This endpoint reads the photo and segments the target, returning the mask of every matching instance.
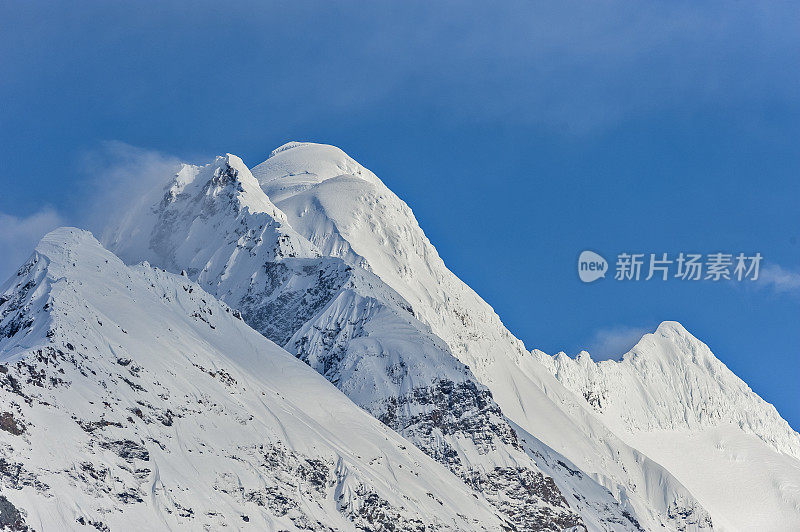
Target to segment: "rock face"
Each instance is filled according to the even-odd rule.
[[[92,526],[101,530],[181,528],[234,528],[304,530],[501,530],[503,526],[494,509],[445,469],[356,406],[310,368],[247,326],[236,313],[188,279],[143,265],[129,268],[86,233],[75,229],[60,229],[46,236],[28,262],[3,286],[0,324],[5,332],[0,343],[0,410],[4,419],[0,455],[0,521],[7,530],[66,530]]]

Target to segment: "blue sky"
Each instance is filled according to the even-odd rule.
[[[175,158],[200,161],[229,150],[253,166],[288,139],[335,143],[378,174],[413,210],[447,264],[494,306],[510,329],[531,347],[573,354],[585,347],[605,356],[627,349],[639,334],[668,319],[680,321],[797,428],[800,424],[800,148],[800,7],[796,3],[692,2],[511,2],[492,7],[460,3],[243,3],[183,5],[171,2],[9,2],[0,5],[0,181],[0,275],[8,275],[44,231],[61,223],[92,226],[110,188],[134,190],[144,170],[163,168]],[[608,278],[586,286],[577,279],[575,260],[583,249],[597,250],[612,262],[619,252],[761,252],[769,275],[760,283],[616,282]]]

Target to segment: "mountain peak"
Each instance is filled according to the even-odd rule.
[[[657,332],[664,331],[676,331],[684,333],[688,333],[687,329],[678,321],[665,320],[660,323],[656,330]]]
[[[44,235],[34,250],[41,255],[50,258],[61,255],[68,249],[75,249],[79,245],[85,243],[99,243],[94,237],[91,232],[73,227],[64,226],[55,229]]]
[[[214,171],[221,174],[226,169],[236,181],[253,183],[255,181],[249,169],[240,157],[234,154],[226,153],[216,157],[214,162],[208,165],[215,169]]]
[[[231,196],[235,197],[239,206],[248,208],[253,212],[264,212],[281,221],[286,221],[281,211],[276,208],[265,194],[250,170],[238,156],[228,153],[216,158],[214,162],[207,165],[199,170],[194,181],[202,190],[206,197],[216,197],[222,192],[227,190]]]
[[[294,148],[308,145],[313,143],[306,142],[300,141],[290,141],[271,151],[268,158],[271,158],[281,152]]]
[[[716,366],[725,367],[711,351],[709,347],[689,332],[683,325],[676,321],[663,321],[654,332],[645,334],[634,346],[630,351],[623,356],[622,360],[639,357],[659,358],[663,360],[674,360],[678,359],[691,361],[696,364],[703,364],[709,369],[721,369]]]
[[[122,261],[104,248],[91,232],[73,227],[59,227],[46,234],[36,246],[34,258],[27,263],[36,262],[42,257],[46,261],[39,266],[46,269],[50,277],[55,279],[66,275],[77,267],[89,265],[96,268],[101,264],[113,263],[122,266]]]
[[[147,260],[156,265],[175,271],[186,269],[189,276],[195,280],[216,278],[222,272],[230,270],[236,262],[248,261],[251,273],[259,270],[259,265],[250,262],[258,255],[255,250],[263,248],[269,257],[318,257],[315,247],[288,226],[287,216],[271,201],[249,169],[238,156],[226,152],[205,166],[184,165],[170,181],[140,202],[104,240],[112,250],[125,260],[131,262]]]
[[[349,530],[396,529],[471,530],[474,523],[486,524],[484,530],[502,530],[495,509],[462,481],[356,405],[312,369],[247,326],[238,313],[184,277],[142,265],[127,267],[87,232],[72,228],[59,228],[43,238],[32,257],[0,293],[0,414],[3,422],[1,461],[12,473],[3,475],[2,522],[18,529],[75,530],[86,524],[99,530],[146,529],[190,530],[219,529],[237,523],[250,523],[235,528],[259,530]]]
[[[700,341],[686,329],[682,324],[677,321],[662,321],[656,329],[655,334],[659,334],[663,336],[671,336],[691,339],[696,341]]]
[[[471,483],[479,477],[461,475],[471,470],[492,471],[491,464],[528,463],[511,439],[484,449],[470,449],[474,431],[459,436],[460,427],[478,427],[482,434],[505,434],[498,422],[439,414],[452,411],[458,416],[474,410],[459,389],[479,390],[485,384],[495,405],[478,410],[508,417],[525,448],[535,437],[557,450],[578,469],[558,470],[536,464],[557,483],[567,480],[563,494],[580,493],[571,478],[596,478],[649,529],[669,524],[711,526],[703,506],[667,471],[631,446],[630,439],[658,431],[695,432],[733,427],[742,436],[794,456],[800,455],[799,435],[678,322],[665,322],[646,336],[620,361],[593,361],[586,351],[575,357],[528,355],[523,344],[506,329],[492,308],[447,268],[407,205],[370,172],[336,146],[292,141],[272,151],[269,158],[249,172],[239,158],[227,153],[203,168],[186,166],[175,182],[179,190],[138,209],[142,216],[155,216],[155,223],[143,233],[144,248],[136,249],[123,237],[117,246],[136,251],[122,256],[128,262],[154,257],[152,263],[185,275],[239,311],[244,320],[319,371],[357,403]],[[275,206],[276,214],[245,208],[241,195],[260,198]],[[424,414],[440,392],[461,406],[437,408],[430,424]],[[504,481],[490,488],[497,494],[516,492]],[[581,514],[588,522],[607,518],[588,509]],[[506,503],[504,512],[510,517],[528,515],[530,511],[519,513]],[[465,366],[454,365],[453,356]]]
[[[559,381],[578,395],[584,397],[592,408],[610,425],[626,433],[638,433],[665,430],[705,429],[727,425],[738,427],[741,431],[755,435],[777,451],[800,458],[800,436],[779,415],[773,406],[762,399],[716,357],[708,346],[694,336],[677,321],[665,321],[652,333],[645,334],[634,347],[619,360],[592,361],[587,355],[574,359],[564,356],[537,356]]]
[[[268,195],[282,197],[285,192],[295,192],[306,189],[330,179],[346,176],[352,178],[357,178],[372,183],[380,183],[379,179],[372,173],[339,148],[331,145],[291,141],[272,151],[268,159],[253,168],[253,174]]]

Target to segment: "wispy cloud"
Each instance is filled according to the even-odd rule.
[[[26,217],[19,217],[4,213],[0,213],[0,250],[0,283],[4,282],[22,263],[32,252],[41,237],[51,230],[64,224],[64,218],[51,208],[45,208]]]
[[[98,148],[84,153],[81,158],[81,170],[87,176],[81,186],[85,189],[78,213],[66,217],[54,209],[47,207],[27,216],[17,216],[0,212],[0,283],[9,277],[32,252],[41,237],[51,230],[64,225],[71,225],[90,230],[100,240],[113,218],[126,212],[146,193],[158,185],[167,183],[179,168],[181,161],[176,157],[156,151],[139,148],[122,142],[112,141],[102,143]]]
[[[800,295],[800,271],[787,269],[775,264],[771,264],[764,267],[760,273],[758,281],[759,285],[773,290],[779,293],[792,293]]]
[[[644,327],[614,326],[597,330],[590,341],[586,350],[589,352],[594,360],[619,359],[633,347],[641,339],[643,335],[654,331],[652,327]]]
[[[167,183],[180,167],[181,162],[177,157],[157,151],[140,148],[118,141],[109,141],[101,144],[97,149],[84,153],[81,159],[81,170],[87,176],[83,186],[87,188],[85,195],[84,206],[76,224],[93,232],[97,238],[101,240],[104,232],[114,218],[130,210],[132,205],[155,187]]]

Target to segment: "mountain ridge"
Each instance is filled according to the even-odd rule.
[[[800,459],[800,436],[778,413],[774,406],[762,399],[720,361],[707,346],[676,321],[664,321],[651,333],[646,334],[619,360],[603,360],[595,363],[589,355],[573,359],[562,354],[551,357],[539,351],[533,353],[551,370],[558,380],[576,393],[585,397],[598,413],[618,405],[621,410],[612,415],[622,419],[625,426],[619,430],[636,432],[657,429],[692,428],[730,423],[758,437],[778,451]],[[695,381],[688,382],[680,376],[680,371],[697,376]],[[637,412],[633,411],[634,405],[643,405]],[[623,384],[622,378],[630,381]]]
[[[69,528],[84,522],[118,525],[134,515],[173,527],[220,524],[246,515],[264,526],[358,528],[385,530],[394,521],[402,529],[607,530],[699,530],[780,529],[800,518],[800,437],[779,415],[678,322],[664,322],[617,362],[531,351],[505,327],[493,308],[449,270],[409,209],[377,176],[335,146],[293,141],[273,150],[267,160],[251,169],[230,152],[203,166],[185,165],[140,198],[102,234],[108,252],[89,235],[71,228],[52,232],[0,293],[0,377],[5,392],[0,437],[19,456],[14,477],[0,471],[0,482],[7,482],[11,514],[31,523],[31,516]],[[72,436],[61,459],[92,455],[117,484],[84,475],[75,478],[40,462],[44,411]],[[238,493],[193,459],[205,451],[224,464],[231,456],[249,468],[272,467],[266,487],[233,463],[229,464],[249,487]],[[177,463],[196,470],[194,481],[221,488],[227,509],[217,511],[193,496]],[[93,510],[80,511],[46,502],[50,488],[72,478],[71,495]],[[197,417],[205,408],[217,427],[228,427],[222,440]],[[410,481],[401,494],[391,491],[401,464]],[[271,437],[266,447],[256,445],[249,422]],[[278,364],[291,379],[265,374],[268,364]],[[148,481],[163,487],[158,496],[143,497]],[[725,480],[724,495],[703,471]],[[183,375],[193,377],[203,391],[187,388]],[[168,432],[178,423],[190,437]],[[377,448],[392,459],[374,462]],[[443,489],[453,494],[444,501],[435,494]],[[300,446],[297,435],[317,443]],[[343,414],[349,428],[334,423]],[[353,453],[350,445],[372,450]]]
[[[147,250],[122,249],[122,254],[136,260],[147,258],[157,265],[184,270],[204,287],[239,310],[248,323],[316,369],[364,409],[393,428],[473,487],[485,486],[482,491],[507,517],[516,529],[540,528],[548,523],[580,524],[557,488],[543,472],[534,458],[523,453],[512,429],[492,401],[490,393],[477,384],[467,368],[454,359],[445,345],[417,320],[413,309],[403,298],[370,271],[346,263],[339,257],[298,256],[271,252],[271,241],[255,242],[260,238],[247,230],[257,216],[243,209],[238,215],[237,231],[213,244],[206,242],[198,258],[188,255],[183,263],[175,263],[171,252],[194,233],[205,235],[218,234],[216,216],[205,216],[196,208],[184,209],[180,224],[173,224],[167,234],[177,243],[164,250],[156,233]],[[591,506],[574,499],[573,503],[584,507],[588,521],[611,519],[620,526],[633,526],[625,515],[625,510],[598,487],[583,488],[597,491]],[[167,192],[164,201],[157,202],[153,211],[159,219],[171,220],[172,194]],[[230,212],[227,196],[216,196],[219,204],[210,209],[213,213]],[[238,244],[232,252],[228,243],[234,239]],[[190,265],[205,263],[202,271]],[[286,316],[303,317],[298,320],[286,320]],[[195,186],[205,189],[202,181]]]
[[[353,257],[384,280],[410,303],[417,316],[448,344],[455,356],[470,367],[480,382],[490,388],[500,407],[509,418],[550,446],[563,452],[585,437],[615,440],[616,436],[634,443],[618,430],[608,430],[608,420],[596,424],[594,412],[584,396],[563,386],[546,367],[550,362],[530,352],[508,331],[492,308],[448,270],[423,232],[407,205],[382,184],[364,184],[341,177],[288,193],[271,179],[265,182],[261,177],[270,163],[269,159],[257,166],[260,183],[268,195],[278,191],[276,203],[287,215],[292,226],[314,243],[326,254],[336,254],[336,249],[350,249],[353,253],[339,255],[346,261],[355,264]],[[620,463],[620,469],[610,475],[608,467],[583,458],[588,455],[604,456],[605,449],[592,445],[580,450],[580,446],[565,454],[583,469],[597,475],[609,489],[622,496],[618,486],[647,484],[648,472],[634,482],[630,475],[636,467],[637,451]],[[765,403],[759,398],[755,402],[763,416],[753,421],[754,426],[764,423],[767,444],[793,448],[796,434],[780,416],[762,408]],[[556,409],[547,417],[551,422],[543,424],[541,406],[554,403]],[[779,500],[792,501],[793,479],[785,492],[774,494]],[[571,438],[565,438],[565,427],[576,422]],[[749,417],[748,404],[739,406],[744,420]],[[644,492],[645,505],[660,504]],[[798,520],[797,510],[789,501],[785,506]],[[570,413],[567,420],[558,413],[559,409]],[[783,434],[770,443],[770,434]],[[688,402],[690,406],[702,409],[702,404]],[[611,464],[619,459],[614,456],[607,456]],[[330,241],[343,242],[335,246],[327,245]],[[770,516],[764,513],[764,523],[769,523]],[[709,397],[719,398],[725,395],[712,393]],[[587,414],[573,415],[588,408]],[[336,228],[336,234],[331,235],[330,227]],[[535,403],[539,412],[531,410]],[[561,427],[554,431],[554,422]]]
[[[407,408],[420,408],[431,413],[430,407],[418,403],[418,398],[425,398],[436,385],[436,375],[460,374],[444,368],[451,366],[457,348],[473,353],[470,344],[460,345],[452,341],[453,334],[472,337],[469,327],[477,317],[475,309],[491,323],[502,325],[494,312],[470,289],[449,272],[422,232],[410,209],[378,180],[368,181],[355,176],[341,175],[342,165],[337,163],[344,154],[336,148],[313,146],[313,153],[333,156],[333,161],[311,161],[309,167],[334,168],[324,180],[316,179],[316,172],[297,172],[304,167],[304,146],[279,152],[282,162],[278,169],[270,175],[266,166],[259,165],[254,172],[277,207],[286,214],[291,227],[304,237],[310,237],[312,244],[329,260],[340,260],[354,270],[377,276],[378,284],[388,284],[387,290],[398,295],[390,301],[381,298],[386,289],[371,293],[377,286],[374,281],[366,294],[368,299],[375,296],[403,314],[408,313],[433,329],[434,334],[449,333],[451,338],[446,350],[437,349],[437,369],[414,377],[420,383],[410,401],[396,389],[388,394]],[[677,528],[694,527],[704,529],[710,521],[702,508],[681,484],[655,462],[647,461],[592,419],[576,420],[565,414],[559,404],[541,393],[539,385],[529,381],[525,384],[538,394],[537,408],[547,405],[560,420],[573,426],[573,439],[582,441],[586,448],[579,447],[561,458],[563,463],[579,461],[586,455],[603,454],[603,461],[614,465],[603,465],[599,471],[589,469],[584,477],[598,482],[618,500],[608,508],[621,504],[616,527],[629,520],[620,514],[627,513],[646,526],[662,526],[667,523]],[[383,410],[375,410],[374,406],[384,401],[378,393],[379,403],[350,388],[347,380],[341,380],[340,367],[363,359],[363,335],[368,329],[361,325],[354,329],[349,323],[360,323],[360,318],[369,316],[349,305],[344,305],[337,310],[328,323],[337,323],[332,329],[323,323],[309,322],[301,338],[296,338],[285,347],[307,361],[308,346],[315,345],[321,363],[316,368],[350,396],[355,402],[390,424],[393,417],[385,417]],[[250,310],[242,314],[251,324],[268,323],[284,313],[275,308],[274,301],[311,301],[320,293],[318,287],[330,288],[330,276],[314,269],[309,276],[290,265],[298,260],[291,257],[273,257],[266,255],[256,260],[265,267],[253,274],[256,278],[266,269],[268,281],[254,291],[252,279],[246,294],[234,293],[222,288],[225,282],[221,277],[205,277],[205,271],[199,273],[199,277],[218,285],[211,290],[235,307],[242,307],[243,301]],[[453,306],[442,300],[443,306],[431,307],[430,301],[436,301],[442,291],[438,283],[449,280],[448,287],[482,303],[483,307],[468,306],[454,301],[464,309],[453,314],[462,323],[453,330],[452,321],[441,320],[442,311],[453,313]],[[442,459],[451,453],[446,447],[430,446],[424,433],[405,432],[403,423],[393,426],[432,456]],[[506,339],[512,345],[514,358],[533,361],[520,342],[503,329],[492,334]],[[365,375],[375,375],[386,383],[392,381],[391,368],[378,361]],[[541,437],[537,430],[543,426],[540,419],[537,426],[519,427],[530,435],[534,433],[545,455],[555,446]],[[589,521],[602,523],[608,516],[593,513],[604,505],[584,507],[583,516]],[[430,279],[429,283],[410,287],[402,281],[410,276]],[[549,379],[548,388],[561,386],[537,365],[538,379]],[[308,318],[321,310],[324,315],[326,303],[320,299],[320,307],[306,305]],[[405,349],[401,359],[412,367],[417,365],[409,350]],[[464,470],[457,463],[474,463],[473,458],[465,462],[461,459],[447,463],[462,475]],[[599,434],[614,441],[606,445],[589,442]],[[129,256],[134,261],[150,256],[151,249]],[[413,266],[419,265],[424,268],[432,263],[437,265],[420,276]],[[246,267],[232,278],[244,280],[251,270]],[[474,373],[475,359],[466,358],[461,360]],[[570,392],[564,389],[557,401],[570,399]],[[339,294],[347,300],[363,297],[350,291],[350,295]],[[499,391],[490,382],[483,381],[491,390],[493,398]],[[355,221],[347,220],[347,213],[365,216]],[[378,337],[389,339],[387,328],[382,327]],[[381,219],[385,216],[400,223],[390,226]],[[352,235],[362,236],[372,240],[358,243]],[[565,469],[556,468],[555,473],[569,476]],[[436,430],[448,430],[446,425],[437,426],[438,422],[433,424]],[[281,287],[285,285],[297,287],[287,292]],[[415,424],[423,418],[406,417]],[[487,364],[492,361],[487,352],[483,357]],[[262,328],[262,333],[271,334],[276,331]],[[471,438],[481,438],[479,432],[472,432]],[[186,234],[186,230],[170,232],[176,235]],[[421,384],[432,379],[432,388]],[[443,324],[447,327],[436,332],[435,327]],[[298,272],[287,277],[286,269]],[[506,413],[507,406],[500,404],[500,411]],[[254,321],[254,316],[267,316],[262,320]],[[194,222],[204,226],[206,221],[199,219]],[[292,186],[285,187],[282,180],[288,180]],[[556,483],[566,487],[563,480],[556,479]],[[303,183],[296,187],[298,174]],[[386,390],[393,390],[392,386],[381,385]],[[414,258],[419,249],[422,259]],[[657,492],[656,485],[667,486]],[[219,260],[226,261],[227,251]],[[623,459],[617,456],[624,449]],[[293,172],[286,173],[287,164]],[[458,449],[463,445],[455,444],[453,448]],[[273,164],[272,157],[265,164]],[[184,264],[172,268],[186,268]],[[540,466],[531,466],[535,472]],[[390,251],[386,256],[381,250]],[[293,202],[298,196],[301,202]],[[510,421],[517,422],[512,415]],[[331,213],[338,215],[332,219]]]

